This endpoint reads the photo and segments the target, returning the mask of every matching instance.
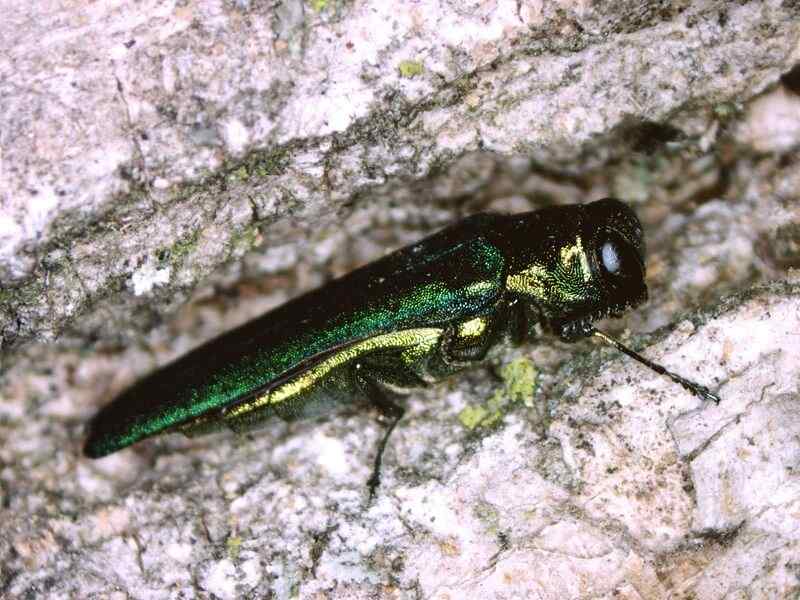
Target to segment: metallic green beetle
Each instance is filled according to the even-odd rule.
[[[516,215],[478,214],[465,219],[413,245],[397,251],[298,298],[206,344],[129,388],[94,418],[84,452],[90,457],[101,457],[158,433],[179,431],[192,436],[225,427],[244,432],[270,416],[293,419],[329,410],[337,404],[365,400],[390,420],[380,444],[370,488],[377,486],[380,461],[387,438],[404,411],[393,399],[394,394],[430,385],[484,359],[490,347],[501,342],[519,344],[533,337],[537,325],[569,342],[594,334],[704,398],[719,401],[709,390],[655,365],[591,326],[594,320],[617,315],[646,301],[643,230],[633,211],[619,200],[605,199],[582,205],[549,208]]]

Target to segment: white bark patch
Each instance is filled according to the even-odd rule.
[[[137,297],[150,292],[156,285],[163,285],[168,283],[171,271],[171,267],[159,268],[148,261],[133,273],[131,277],[131,281],[134,293]]]

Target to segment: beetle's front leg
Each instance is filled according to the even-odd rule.
[[[541,308],[536,301],[528,299],[522,300],[518,296],[509,300],[506,306],[506,328],[510,343],[516,347],[529,342],[537,337],[537,328],[546,321],[543,315]]]

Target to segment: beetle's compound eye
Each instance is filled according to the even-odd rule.
[[[637,252],[632,245],[619,235],[614,232],[608,232],[603,243],[599,247],[598,257],[601,265],[604,271],[615,278],[622,278],[641,277],[643,273],[643,267]]]
[[[602,245],[601,253],[602,263],[604,268],[608,273],[615,274],[618,272],[621,266],[621,262],[618,251],[615,245],[612,241],[607,241]]]

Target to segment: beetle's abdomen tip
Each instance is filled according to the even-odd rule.
[[[86,441],[83,448],[83,455],[88,458],[95,459],[101,458],[110,453],[104,448],[104,445],[93,435],[91,433],[89,437]]]
[[[83,455],[92,459],[99,459],[119,450],[123,447],[119,442],[116,436],[112,435],[107,431],[103,431],[95,422],[90,427],[88,436],[83,447]]]

